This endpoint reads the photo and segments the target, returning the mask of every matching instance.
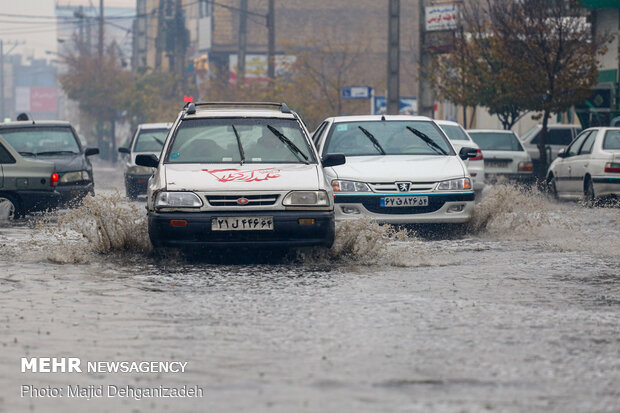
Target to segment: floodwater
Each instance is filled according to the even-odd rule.
[[[367,222],[339,226],[337,244],[329,252],[308,250],[277,263],[236,263],[235,252],[229,252],[224,265],[171,253],[153,255],[146,234],[144,202],[128,203],[114,189],[122,190],[121,173],[110,168],[96,169],[97,196],[79,208],[0,227],[0,412],[613,412],[620,412],[620,207],[588,208],[576,203],[552,203],[543,198],[502,185],[487,189],[470,227],[463,233],[434,237],[409,235]],[[22,357],[79,357],[84,368],[87,361],[187,361],[184,373],[117,372],[45,373],[21,372]],[[199,386],[204,390],[202,398],[66,398],[67,385],[145,388]],[[65,389],[65,397],[22,397],[23,385]]]

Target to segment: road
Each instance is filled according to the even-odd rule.
[[[153,256],[146,236],[144,202],[128,203],[122,198],[122,174],[110,167],[96,169],[97,196],[79,208],[0,227],[0,412],[483,412],[620,412],[620,208],[587,208],[577,203],[557,203],[504,186],[490,187],[477,207],[474,221],[466,233],[429,237],[391,233],[388,228],[364,221],[338,227],[337,243],[330,252],[309,250],[270,265],[249,262],[242,252],[229,252],[222,265],[173,253]],[[187,363],[184,373],[127,372],[21,373],[22,357],[75,357],[87,361],[175,361]],[[129,385],[133,388],[198,386],[205,390],[202,398],[134,398],[20,397],[23,386],[46,387]]]

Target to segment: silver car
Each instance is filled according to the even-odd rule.
[[[124,182],[125,180],[126,195],[128,198],[135,199],[140,195],[144,195],[147,191],[147,182],[153,172],[153,168],[136,165],[135,160],[136,156],[140,154],[148,155],[152,154],[159,157],[172,123],[148,123],[146,124],[140,124],[136,130],[128,146],[119,148],[118,151],[126,156],[125,161]]]

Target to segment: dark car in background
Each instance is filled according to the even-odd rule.
[[[59,205],[65,205],[75,204],[88,194],[94,195],[94,186],[92,166],[88,157],[99,153],[99,148],[87,148],[82,145],[76,132],[69,122],[61,121],[21,121],[0,124],[0,136],[14,148],[17,153],[26,159],[44,161],[54,163],[54,169],[58,176],[58,184],[55,190],[60,194]]]
[[[126,196],[131,199],[135,199],[140,195],[145,195],[147,191],[147,183],[153,172],[153,168],[136,165],[135,161],[136,155],[147,155],[152,154],[159,157],[164,143],[171,127],[173,123],[146,123],[138,126],[128,146],[119,148],[118,151],[125,156],[125,164],[124,177],[126,192]]]

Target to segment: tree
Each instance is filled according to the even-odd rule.
[[[108,49],[101,59],[97,56],[89,53],[86,48],[78,43],[75,52],[63,57],[67,66],[67,71],[59,76],[60,84],[69,98],[78,102],[81,113],[96,122],[97,140],[103,156],[108,159],[115,160],[115,125],[120,116],[120,109],[125,98],[125,92],[133,87],[132,73],[122,68],[114,48]],[[108,135],[106,140],[106,130]]]
[[[597,56],[605,51],[605,38],[594,37],[576,0],[492,0],[487,1],[493,36],[498,40],[500,57],[507,65],[503,74],[514,81],[519,88],[515,90],[518,101],[528,110],[542,112],[542,132],[538,145],[541,166],[537,172],[540,185],[544,182],[549,160],[547,156],[547,126],[551,114],[563,112],[582,102],[592,93],[591,88],[597,83],[598,69]]]

